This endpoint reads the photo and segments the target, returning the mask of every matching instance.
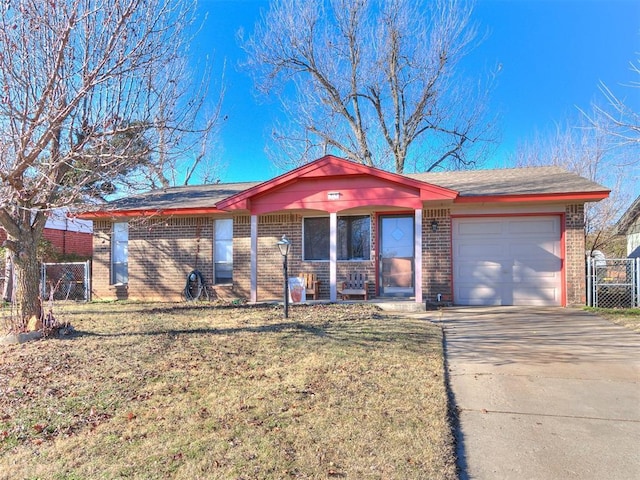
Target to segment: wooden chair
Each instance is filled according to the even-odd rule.
[[[343,300],[350,299],[351,296],[363,296],[364,300],[368,300],[368,290],[369,282],[367,279],[365,274],[360,272],[353,272],[348,275],[347,280],[342,282],[341,289],[337,291],[342,297]]]
[[[314,273],[300,273],[299,277],[303,279],[304,284],[306,292],[306,296],[308,299],[311,298],[317,300],[319,295],[320,285],[321,281],[317,279],[317,275]]]

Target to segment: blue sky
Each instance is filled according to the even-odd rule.
[[[477,0],[474,18],[489,35],[466,59],[464,66],[466,75],[479,75],[498,64],[502,66],[497,85],[491,97],[491,108],[498,116],[501,141],[487,167],[507,167],[509,155],[518,144],[578,114],[577,107],[588,109],[591,102],[602,98],[598,88],[600,80],[640,109],[640,90],[622,87],[635,79],[629,69],[629,63],[640,56],[640,0]],[[266,180],[283,172],[274,168],[264,152],[271,119],[279,106],[256,98],[252,80],[237,65],[245,57],[236,39],[236,32],[241,28],[250,34],[262,10],[268,9],[268,2],[260,0],[200,0],[200,13],[209,15],[192,51],[198,55],[211,55],[217,65],[225,58],[227,62],[224,114],[228,116],[219,139],[222,159],[226,166],[221,175],[222,182]]]

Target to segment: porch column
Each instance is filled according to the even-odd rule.
[[[329,254],[330,266],[330,301],[334,303],[337,299],[337,227],[337,213],[330,213],[330,250]]]
[[[423,298],[422,287],[422,228],[423,230],[422,221],[422,209],[415,209],[414,244],[414,249],[415,289],[415,302],[422,303]]]
[[[250,261],[250,300],[253,304],[257,302],[257,260],[258,256],[257,253],[258,247],[258,215],[251,215],[250,232],[250,244],[251,248]]]

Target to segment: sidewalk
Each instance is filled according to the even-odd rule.
[[[459,413],[458,454],[462,480],[537,479],[626,480],[640,477],[640,335],[579,310],[556,308],[497,307],[493,308],[447,308],[434,320],[444,326],[449,376],[453,399]]]

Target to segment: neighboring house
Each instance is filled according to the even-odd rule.
[[[449,302],[462,305],[563,305],[585,304],[584,203],[607,198],[607,188],[556,167],[448,172],[398,175],[328,155],[266,182],[205,185],[170,188],[115,201],[82,217],[94,220],[93,299],[180,300],[188,274],[193,270],[202,272],[212,297],[243,298],[251,302],[282,298],[282,258],[276,244],[285,233],[292,243],[289,259],[289,273],[314,272],[321,281],[319,299],[338,301],[340,285],[350,272],[364,272],[370,281],[370,295],[381,298],[405,296],[420,302]]]
[[[627,242],[627,257],[632,258],[640,258],[640,195],[631,205],[618,221],[616,225],[616,230],[617,234],[626,236]]]
[[[93,250],[93,226],[91,221],[70,217],[67,209],[58,209],[53,211],[47,220],[43,234],[44,239],[48,241],[57,255],[71,255],[79,257],[90,258]],[[7,239],[6,232],[0,226],[0,246]]]

